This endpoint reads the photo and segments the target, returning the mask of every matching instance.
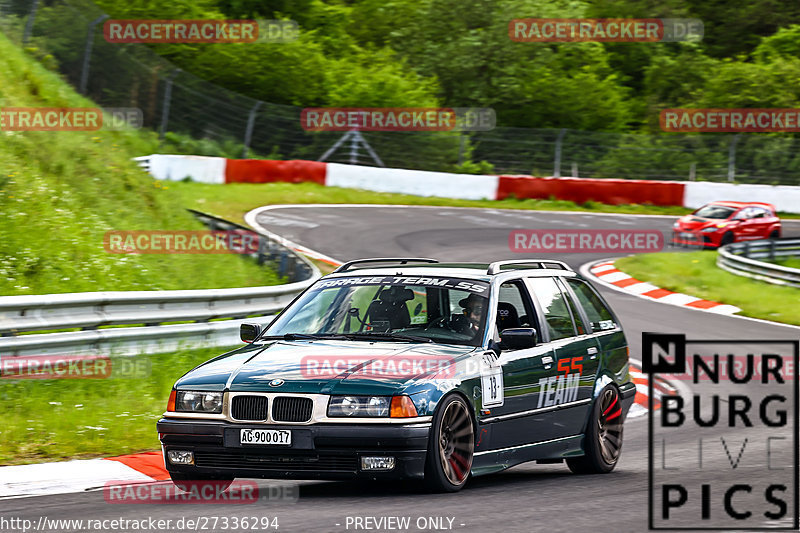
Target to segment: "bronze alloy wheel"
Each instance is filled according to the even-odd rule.
[[[442,470],[449,482],[456,487],[463,484],[470,472],[473,458],[474,433],[472,420],[463,402],[459,401],[453,401],[446,406],[440,421],[438,436],[439,457]]]
[[[597,434],[599,448],[602,458],[607,464],[612,465],[616,463],[620,455],[622,442],[622,406],[617,389],[612,387],[603,391],[600,401],[600,415],[597,420],[598,427]]]
[[[609,385],[603,389],[595,400],[585,434],[584,443],[584,456],[570,457],[566,459],[567,466],[576,474],[587,474],[608,473],[615,468],[621,453],[623,438],[623,409],[620,392],[615,385]]]

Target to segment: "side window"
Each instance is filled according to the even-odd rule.
[[[496,318],[496,324],[498,333],[506,329],[524,327],[536,327],[533,322],[533,315],[521,282],[507,282],[502,284],[499,289],[499,297]]]
[[[567,281],[575,293],[589,320],[593,331],[595,332],[605,330],[614,329],[618,327],[611,312],[591,287],[581,280],[569,279]]]
[[[566,300],[569,306],[576,328],[578,335],[584,335],[590,333],[589,329],[584,322],[584,321],[575,302],[569,292],[563,285],[560,285],[562,289],[566,296]]]
[[[759,208],[751,208],[753,209],[753,213],[752,218],[758,219],[762,218],[766,218],[768,216],[768,212],[766,210]]]
[[[550,340],[556,340],[576,335],[573,322],[565,296],[559,288],[554,279],[550,278],[529,278],[528,282],[533,294],[541,306],[546,322],[546,326],[550,335]]]

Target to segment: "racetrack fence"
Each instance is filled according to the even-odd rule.
[[[181,70],[143,44],[111,44],[104,39],[102,29],[105,13],[88,0],[0,0],[0,26],[8,37],[23,45],[48,68],[59,71],[77,88],[103,107],[137,107],[143,112],[144,126],[157,132],[181,153],[237,158],[248,157],[318,160],[344,136],[342,132],[307,132],[300,125],[301,108],[259,101],[206,81]],[[381,166],[361,143],[345,142],[325,160],[332,162],[460,173],[704,181],[800,185],[800,142],[794,134],[644,134],[582,131],[563,129],[498,127],[486,132],[362,132],[363,138],[380,158]]]

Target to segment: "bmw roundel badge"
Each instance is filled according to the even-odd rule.
[[[269,385],[272,387],[277,387],[282,385],[285,381],[283,379],[277,378],[279,379],[274,379],[269,382]]]

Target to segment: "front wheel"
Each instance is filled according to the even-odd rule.
[[[621,452],[623,433],[623,427],[622,404],[620,394],[616,387],[609,384],[600,394],[594,403],[589,423],[584,438],[585,455],[580,457],[568,458],[566,462],[571,471],[577,474],[607,473],[613,470],[617,463]]]
[[[733,243],[735,240],[735,236],[733,232],[727,231],[722,237],[720,241],[720,247]]]
[[[456,492],[465,485],[471,471],[474,449],[474,425],[467,403],[458,395],[452,395],[442,400],[442,405],[438,408],[434,418],[429,439],[425,470],[425,483],[433,492]]]

